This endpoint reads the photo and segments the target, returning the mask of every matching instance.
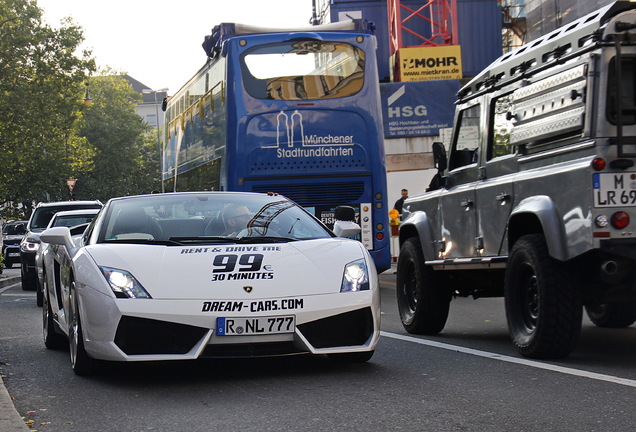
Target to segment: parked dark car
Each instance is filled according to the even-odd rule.
[[[2,254],[4,258],[4,264],[6,268],[11,268],[13,264],[17,264],[20,263],[20,243],[26,232],[26,228],[28,221],[13,221],[5,223],[2,227],[2,235],[3,239]]]
[[[37,272],[35,264],[35,255],[39,247],[40,239],[40,233],[45,230],[50,221],[55,214],[60,211],[80,209],[99,209],[104,205],[99,201],[65,201],[63,202],[41,203],[36,207],[31,216],[26,227],[27,231],[20,244],[21,277],[23,290],[36,290],[37,286]]]

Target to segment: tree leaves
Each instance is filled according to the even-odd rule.
[[[68,174],[68,159],[64,157],[68,139],[81,110],[81,84],[85,79],[86,73],[94,69],[94,61],[88,58],[78,58],[73,54],[83,39],[79,27],[71,26],[57,30],[42,23],[41,11],[33,0],[0,0],[0,100],[0,153],[2,162],[0,172],[0,204],[18,206],[21,202],[29,211],[32,203],[62,197],[64,183],[58,183],[59,179]]]
[[[154,148],[155,140],[154,129],[144,123],[141,117],[136,113],[135,108],[141,98],[124,77],[110,70],[102,71],[102,76],[92,78],[90,82],[90,91],[94,104],[85,111],[82,120],[79,135],[84,136],[95,149],[93,169],[87,173],[84,179],[80,178],[82,191],[89,193],[91,197],[104,201],[115,196],[148,193],[159,186],[158,149]],[[154,152],[148,152],[149,146]],[[148,177],[147,173],[153,174]]]
[[[121,75],[99,77],[91,75],[97,70],[90,52],[77,52],[83,38],[82,29],[69,19],[63,21],[60,28],[53,28],[43,23],[41,11],[34,0],[0,0],[0,208],[5,207],[1,216],[24,217],[30,215],[31,207],[41,201],[64,200],[68,198],[66,178],[77,178],[76,199],[100,199],[104,201],[114,196],[151,191],[158,183],[158,151],[149,152],[153,142],[148,129],[133,109],[139,97]],[[87,82],[94,102],[93,107],[84,107],[83,100]],[[112,75],[113,71],[101,71]]]

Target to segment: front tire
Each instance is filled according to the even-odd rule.
[[[21,265],[21,279],[22,289],[26,291],[32,291],[36,289],[36,276],[26,270],[26,265]]]
[[[39,280],[38,278],[36,281],[36,305],[39,307],[43,307],[43,289],[42,285]],[[44,274],[44,279],[46,279],[46,274]]]
[[[570,354],[576,345],[580,333],[582,318],[582,308],[581,297],[577,291],[573,276],[564,264],[550,257],[545,239],[539,234],[532,234],[521,237],[514,245],[509,257],[504,289],[506,314],[511,338],[518,351],[525,357],[545,359],[563,358]]]
[[[629,302],[625,303],[609,303],[597,305],[585,305],[586,312],[591,321],[597,326],[603,328],[623,328],[628,327],[636,322],[636,302]]]
[[[66,339],[60,334],[55,331],[55,324],[53,319],[53,315],[49,299],[47,294],[43,295],[43,316],[43,333],[44,343],[47,349],[51,349],[52,350],[62,348],[66,343]]]
[[[396,288],[399,313],[403,326],[410,334],[433,335],[442,331],[447,321],[451,296],[451,291],[440,283],[440,278],[432,268],[424,264],[424,258],[419,238],[413,237],[406,240],[401,247],[398,263]]]
[[[80,316],[79,301],[74,280],[71,284],[69,304],[70,302],[71,311],[69,334],[69,342],[71,366],[75,374],[81,376],[89,375],[95,372],[98,362],[87,354],[84,344],[84,340],[82,326]]]

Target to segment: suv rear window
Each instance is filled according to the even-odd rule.
[[[616,71],[616,60],[615,58],[610,61],[607,94],[608,94],[607,109],[607,116],[609,121],[613,124],[617,124],[618,120],[617,106],[618,104],[618,94],[620,94],[620,102],[622,114],[621,121],[623,125],[631,125],[636,124],[636,85],[634,84],[636,79],[636,57],[632,56],[626,56],[622,58],[621,71],[621,79],[619,83]]]
[[[55,206],[49,206],[36,208],[30,220],[30,224],[29,229],[32,231],[40,231],[45,229],[54,215],[59,211],[85,209],[99,209],[102,207],[97,204],[79,204],[75,205]]]

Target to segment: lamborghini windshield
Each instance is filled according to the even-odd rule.
[[[310,214],[293,202],[283,197],[246,193],[214,192],[159,194],[110,200],[101,222],[98,242],[144,243],[174,245],[190,243],[269,242],[291,241],[333,237],[332,233]]]

